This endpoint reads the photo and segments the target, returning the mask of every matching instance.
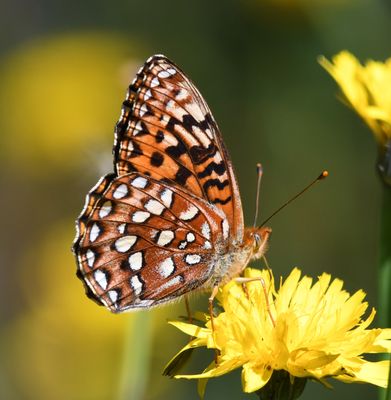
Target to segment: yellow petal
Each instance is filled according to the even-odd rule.
[[[295,267],[292,271],[278,291],[279,295],[275,302],[275,305],[277,312],[283,312],[288,309],[291,298],[297,287],[297,285],[301,275],[301,271]]]
[[[219,363],[217,366],[199,374],[189,374],[179,375],[173,376],[178,379],[182,378],[189,379],[197,379],[210,378],[220,376],[229,372],[241,366],[242,365],[242,361],[236,359],[232,359],[227,361]]]
[[[268,382],[272,375],[273,370],[270,366],[264,365],[255,365],[251,363],[247,363],[243,365],[242,376],[242,384],[244,392],[249,393],[253,392],[261,388]]]
[[[183,332],[189,335],[189,336],[196,337],[202,339],[207,339],[211,334],[211,333],[210,329],[204,328],[202,328],[196,325],[179,321],[168,321],[168,323],[174,326]]]
[[[336,376],[335,378],[344,382],[349,383],[355,382],[370,383],[376,385],[380,387],[386,388],[388,383],[388,374],[390,365],[390,361],[384,360],[385,361],[373,362],[366,362],[362,365],[360,370],[354,374],[356,376],[350,376],[346,375]]]
[[[323,351],[314,350],[306,349],[301,349],[291,353],[291,357],[295,362],[298,365],[304,366],[308,369],[314,369],[319,368],[333,361],[338,358],[339,354],[328,354]]]
[[[386,328],[388,329],[382,329],[375,342],[375,345],[381,347],[381,350],[375,351],[378,352],[386,352],[391,353],[391,340],[390,342],[391,336],[391,328]]]

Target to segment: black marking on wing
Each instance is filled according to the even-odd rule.
[[[225,162],[223,161],[217,164],[216,162],[212,161],[204,170],[204,171],[198,173],[197,175],[199,178],[203,178],[210,175],[214,172],[218,175],[223,175],[226,171]]]
[[[198,165],[204,163],[208,158],[212,158],[216,153],[218,150],[216,146],[212,143],[206,148],[201,146],[195,145],[190,148],[189,152],[192,159],[195,165]]]
[[[219,181],[221,180],[215,179],[211,179],[207,181],[206,181],[203,186],[204,190],[206,190],[210,187],[213,186],[217,187],[220,190],[224,189],[228,184],[229,186],[229,180],[226,180],[222,182]],[[214,203],[216,200],[217,199],[214,199]]]
[[[182,166],[180,166],[176,174],[175,175],[175,179],[174,177],[175,182],[182,186],[185,186],[185,184],[188,178],[189,177],[191,176],[191,172],[186,168]]]

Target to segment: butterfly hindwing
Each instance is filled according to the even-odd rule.
[[[228,233],[221,228],[227,224],[223,213],[216,207],[198,198],[177,186],[168,185],[140,173],[130,173],[114,178],[110,177],[100,182],[87,197],[85,211],[79,220],[83,221],[75,247],[79,268],[79,274],[87,284],[90,294],[113,312],[119,312],[131,309],[149,307],[168,301],[203,285],[211,275],[216,258],[216,246],[222,249],[227,245]]]

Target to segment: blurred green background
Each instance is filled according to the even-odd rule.
[[[375,172],[376,147],[369,131],[359,119],[336,99],[337,86],[315,60],[319,54],[329,57],[345,48],[363,60],[370,58],[383,60],[391,55],[391,6],[388,0],[319,0],[133,1],[17,0],[3,3],[0,18],[0,76],[1,242],[0,399],[80,400],[197,399],[196,382],[171,380],[160,375],[165,364],[188,340],[165,321],[185,313],[181,303],[151,311],[124,315],[112,315],[86,298],[80,281],[75,277],[75,262],[70,250],[74,234],[74,221],[84,205],[84,196],[102,174],[111,171],[113,131],[127,87],[143,60],[155,53],[164,53],[184,69],[205,96],[219,124],[239,178],[247,225],[252,223],[255,192],[255,164],[262,161],[265,172],[261,192],[261,220],[327,167],[331,176],[272,219],[273,236],[267,258],[276,275],[286,275],[295,265],[314,277],[325,271],[343,279],[349,292],[363,288],[371,305],[377,306],[376,270],[378,251],[380,185]],[[375,399],[377,389],[366,385],[344,385],[333,382],[334,392],[310,382],[302,399]],[[255,395],[242,395],[239,372],[209,382],[206,399],[256,399]],[[197,372],[207,365],[211,354],[203,354],[189,368]],[[193,300],[193,309],[207,309],[205,295]]]

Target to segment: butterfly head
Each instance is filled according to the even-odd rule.
[[[252,259],[259,259],[264,255],[267,250],[268,246],[268,240],[272,232],[271,228],[267,227],[257,227],[255,228],[250,228],[246,229],[245,238],[245,242],[251,245]]]

